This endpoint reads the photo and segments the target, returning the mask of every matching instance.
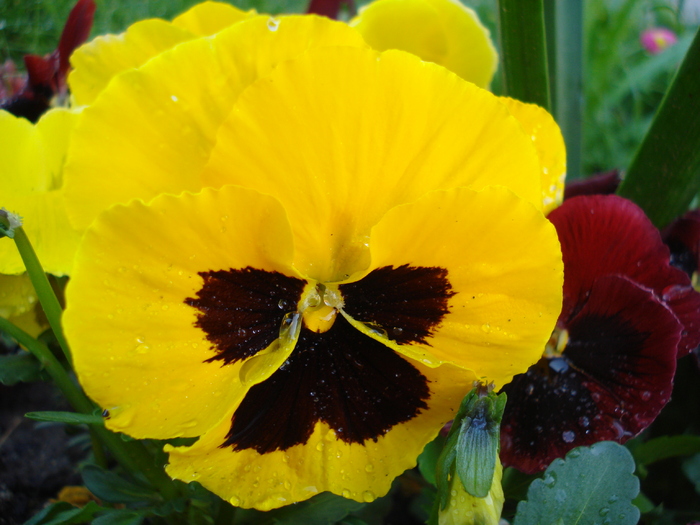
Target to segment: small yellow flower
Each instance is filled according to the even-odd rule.
[[[23,218],[25,229],[45,270],[55,275],[69,274],[80,237],[79,233],[71,228],[66,212],[63,191],[63,171],[66,153],[77,113],[67,109],[58,108],[47,111],[36,124],[0,110],[0,140],[3,145],[3,154],[0,158],[0,205]],[[5,238],[0,244],[0,274],[19,274],[25,272],[25,267],[13,242]]]
[[[486,497],[480,498],[469,494],[464,488],[458,474],[452,479],[451,488],[451,494],[448,506],[438,514],[439,525],[499,525],[503,504],[505,499],[502,487],[502,467],[500,461],[496,457],[496,464],[491,489]]]
[[[424,60],[439,64],[483,88],[488,88],[496,70],[498,59],[496,51],[491,41],[489,31],[483,26],[475,12],[457,0],[375,0],[362,8],[356,18],[351,21],[372,48],[380,51],[395,49],[411,52]]]

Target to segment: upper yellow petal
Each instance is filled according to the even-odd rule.
[[[497,66],[497,55],[488,31],[481,23],[473,10],[464,6],[457,0],[376,0],[363,7],[351,24],[357,28],[370,46],[377,50],[397,49],[407,51],[417,55],[424,60],[434,62],[451,70],[463,78],[484,88],[488,88]]]
[[[71,56],[72,71],[67,78],[73,100],[76,105],[92,104],[98,96],[115,76],[124,71],[141,66],[150,59],[182,42],[196,38],[198,35],[160,19],[150,19],[137,22],[128,28],[126,32],[118,35],[108,35],[100,36],[77,49]]]
[[[566,152],[564,140],[559,127],[551,115],[543,108],[534,104],[529,104],[507,97],[501,97],[501,101],[505,103],[509,110],[520,123],[533,142],[540,161],[541,173],[541,183],[544,212],[548,213],[562,203],[566,176]]]
[[[281,64],[270,76],[259,80],[242,94],[228,119],[223,123],[203,177],[205,185],[240,184],[277,197],[287,210],[294,231],[297,250],[296,267],[305,275],[319,281],[341,281],[368,266],[367,240],[371,228],[391,207],[414,200],[433,189],[469,186],[479,190],[487,185],[504,185],[537,207],[541,207],[539,163],[531,140],[497,97],[435,65],[426,63],[407,53],[395,51],[380,53],[358,48],[329,48],[313,50],[296,60]]]
[[[246,12],[226,3],[210,1],[206,1],[194,6],[184,13],[175,18],[172,23],[175,26],[186,30],[198,36],[208,36],[218,32],[233,24],[241,21],[256,14],[255,10]]]
[[[154,58],[139,69],[122,73],[107,87],[101,97],[85,110],[76,130],[66,169],[65,184],[70,216],[76,228],[84,229],[104,209],[116,203],[125,203],[136,197],[148,201],[163,192],[178,193],[184,190],[196,191],[202,187],[199,174],[216,139],[216,132],[242,90],[257,78],[269,74],[279,62],[292,58],[313,47],[339,45],[365,45],[359,35],[347,25],[320,17],[287,17],[272,31],[268,25],[269,17],[259,16],[236,24],[212,37],[187,42]]]

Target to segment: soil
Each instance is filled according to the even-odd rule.
[[[82,485],[77,464],[85,455],[85,450],[80,445],[82,434],[70,435],[64,425],[42,423],[25,418],[24,414],[32,411],[71,410],[55,387],[46,383],[21,383],[10,387],[0,385],[0,525],[21,525],[45,506],[51,498],[55,498],[61,488],[67,485]]]

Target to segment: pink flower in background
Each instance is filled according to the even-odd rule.
[[[646,29],[641,35],[640,40],[643,47],[651,54],[658,54],[676,43],[678,39],[674,32],[666,28],[660,27]]]

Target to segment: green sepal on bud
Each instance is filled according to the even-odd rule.
[[[464,512],[475,517],[483,513],[477,509],[480,502],[487,506],[498,506],[498,509],[482,509],[487,514],[500,513],[500,506],[494,500],[494,480],[500,486],[500,479],[495,480],[494,476],[500,464],[498,457],[500,434],[500,425],[507,398],[505,393],[495,394],[490,386],[479,384],[465,396],[449,431],[445,445],[436,465],[436,479],[438,492],[430,523],[438,523],[438,514],[442,523],[445,509],[460,506],[459,502],[451,501],[457,494],[461,494],[460,498],[471,507]],[[467,519],[464,523],[476,522],[485,523],[482,518],[475,521]],[[499,516],[494,516],[497,522]]]
[[[4,208],[0,208],[0,238],[5,237],[14,238],[15,233],[15,229],[22,226],[22,220],[20,216],[15,214],[8,211]]]

